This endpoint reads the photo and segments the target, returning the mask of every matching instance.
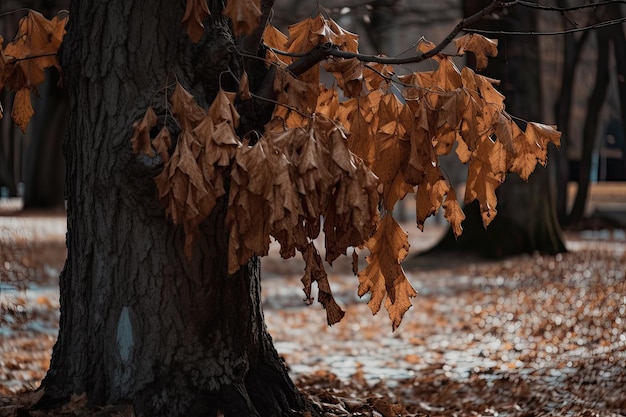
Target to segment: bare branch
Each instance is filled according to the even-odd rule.
[[[626,17],[615,19],[603,22],[600,22],[592,25],[560,31],[545,32],[525,31],[499,31],[493,30],[471,29],[464,29],[464,31],[471,33],[475,33],[492,35],[496,35],[539,36],[549,36],[562,35],[591,30],[601,28],[626,22]]]
[[[505,2],[493,0],[488,6],[477,13],[460,21],[457,25],[448,35],[445,39],[434,48],[424,53],[402,58],[396,58],[384,57],[376,55],[367,55],[339,50],[336,46],[329,44],[320,45],[314,48],[299,59],[287,67],[287,70],[296,76],[301,74],[329,56],[348,59],[355,58],[363,62],[373,62],[391,65],[399,65],[411,63],[418,63],[433,57],[440,53],[460,32],[498,9],[510,6],[518,2]],[[274,52],[286,55],[290,54],[274,50]]]
[[[519,0],[518,4],[525,7],[543,10],[561,12],[583,10],[581,9],[594,8],[615,4],[626,4],[626,0],[613,0],[603,1],[576,6],[564,7],[560,7],[541,5],[527,1],[523,1]]]

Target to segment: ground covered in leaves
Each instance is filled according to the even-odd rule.
[[[373,317],[365,301],[356,297],[357,278],[350,273],[350,260],[340,261],[329,272],[333,292],[347,313],[342,322],[328,328],[325,313],[319,304],[304,305],[301,285],[302,261],[281,261],[273,255],[264,260],[263,288],[267,323],[278,350],[290,366],[291,375],[326,416],[452,416],[459,415],[510,416],[559,415],[626,416],[626,236],[622,229],[567,233],[567,253],[555,256],[527,255],[496,262],[461,256],[411,258],[405,265],[409,279],[419,293],[399,329],[391,333],[391,323],[383,312]],[[57,277],[63,265],[65,224],[63,216],[7,217],[0,217],[0,416],[14,415],[13,395],[38,385],[47,368],[58,325]],[[424,234],[411,228],[412,254],[435,241],[442,228],[431,223]]]

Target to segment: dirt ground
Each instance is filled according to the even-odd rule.
[[[329,328],[320,304],[304,305],[301,286],[302,262],[297,259],[283,262],[274,252],[264,260],[263,290],[266,320],[278,350],[290,367],[291,375],[325,415],[332,416],[536,416],[549,415],[594,416],[626,416],[626,236],[623,229],[566,233],[568,253],[555,256],[527,255],[500,261],[485,261],[465,256],[414,258],[404,266],[418,294],[399,329],[394,332],[384,310],[373,317],[364,299],[356,296],[357,278],[350,273],[349,260],[338,262],[329,272],[332,289],[347,313],[342,322]],[[38,385],[47,368],[58,325],[58,279],[65,257],[65,221],[62,215],[40,216],[0,217],[0,415],[11,415],[11,396]],[[409,224],[412,254],[431,245],[444,229],[431,223],[423,234]]]

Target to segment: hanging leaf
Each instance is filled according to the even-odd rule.
[[[488,57],[493,57],[497,56],[498,50],[497,51],[498,41],[493,39],[489,39],[479,34],[469,33],[454,40],[456,44],[458,55],[462,55],[467,51],[474,53],[476,60],[476,69],[479,70],[486,68],[488,63]]]
[[[29,88],[22,88],[16,92],[15,96],[11,115],[16,124],[19,126],[23,133],[25,133],[28,123],[33,115],[34,113],[31,103],[30,92]]]
[[[134,130],[134,134],[131,139],[132,148],[134,153],[142,153],[150,157],[154,157],[155,154],[151,142],[150,133],[151,129],[155,127],[158,119],[152,107],[149,106],[142,120],[134,123],[133,126]]]
[[[377,314],[380,309],[382,302],[386,297],[385,307],[390,315],[393,331],[400,325],[403,315],[411,305],[410,299],[418,294],[412,287],[402,270],[401,263],[408,253],[409,245],[407,235],[388,212],[379,223],[375,235],[365,244],[372,254],[366,258],[368,264],[367,268],[358,274],[359,283],[358,295],[362,296],[368,293],[372,294],[368,304],[373,314]]]
[[[262,14],[260,0],[228,0],[227,5],[222,14],[229,17],[233,26],[233,33],[237,38],[243,34],[249,34],[256,29],[259,23],[259,19]]]
[[[186,0],[186,7],[182,21],[182,23],[186,30],[191,41],[195,43],[198,43],[202,37],[205,31],[204,20],[211,15],[206,0]]]
[[[322,259],[319,253],[312,243],[309,243],[302,254],[305,264],[305,274],[302,279],[306,300],[311,302],[311,290],[312,282],[317,282],[318,288],[318,300],[323,306],[327,314],[327,321],[328,325],[332,325],[338,322],[344,317],[345,313],[337,303],[332,294],[327,274],[323,266]]]

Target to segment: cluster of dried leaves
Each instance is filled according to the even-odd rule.
[[[67,16],[61,18],[57,16],[49,20],[39,13],[34,11],[29,11],[28,15],[20,20],[18,31],[14,40],[10,42],[3,48],[4,39],[0,36],[0,91],[5,88],[16,92],[11,113],[13,119],[24,132],[34,112],[32,107],[30,95],[31,91],[36,91],[38,85],[44,81],[45,77],[44,70],[52,66],[59,67],[56,55],[65,31],[65,26],[68,20]],[[3,118],[3,109],[0,102],[0,118]]]
[[[177,84],[171,96],[171,111],[182,130],[170,155],[172,140],[167,126],[153,139],[149,133],[159,122],[151,107],[135,126],[133,149],[153,157],[156,149],[165,163],[163,172],[155,178],[162,204],[174,223],[183,225],[186,235],[185,253],[191,257],[199,223],[212,211],[217,199],[227,192],[224,185],[228,176],[230,184],[226,222],[230,230],[229,271],[234,272],[252,256],[267,255],[271,236],[281,244],[281,253],[286,259],[300,252],[306,262],[304,289],[309,299],[313,280],[321,288],[319,301],[325,306],[329,325],[338,322],[345,314],[333,299],[322,259],[312,242],[324,228],[326,261],[330,264],[350,247],[366,247],[370,252],[367,268],[359,273],[359,295],[371,294],[370,309],[375,315],[384,302],[395,330],[416,294],[400,266],[408,251],[407,235],[391,215],[394,205],[411,191],[415,191],[417,224],[422,229],[425,219],[443,207],[445,216],[459,236],[464,215],[453,189],[440,170],[439,157],[455,149],[460,161],[468,165],[469,175],[464,202],[479,200],[485,227],[496,216],[496,189],[503,181],[507,172],[515,172],[526,180],[538,162],[545,165],[548,142],[558,145],[560,135],[553,127],[530,122],[523,132],[505,111],[504,98],[493,86],[498,82],[480,75],[465,67],[461,72],[447,55],[439,54],[433,60],[438,69],[396,76],[391,65],[364,62],[358,54],[358,36],[341,28],[336,22],[319,15],[290,26],[288,36],[269,24],[265,29],[263,41],[268,46],[267,63],[277,67],[274,88],[277,104],[272,119],[262,132],[247,133],[254,141],[236,136],[238,124],[237,102],[251,98],[243,77],[238,94],[220,91],[207,112],[200,108],[183,86]],[[295,56],[329,43],[356,56],[349,59],[331,57],[296,77],[287,70]],[[256,2],[229,1],[224,13],[232,19],[235,35],[249,33],[257,27],[260,14]],[[496,42],[472,33],[456,40],[457,54],[473,51],[480,66],[497,53]],[[209,13],[205,0],[189,0],[183,22],[192,41],[199,41],[204,29],[202,21]],[[320,84],[321,66],[334,76],[334,86]],[[436,46],[423,40],[416,51],[425,52]]]
[[[417,225],[422,229],[425,219],[443,207],[445,216],[459,236],[464,216],[453,188],[442,173],[438,159],[455,149],[460,161],[468,165],[469,174],[464,200],[466,204],[478,199],[486,227],[497,213],[495,189],[503,182],[507,172],[515,172],[526,180],[538,162],[545,165],[548,142],[558,145],[560,135],[553,127],[529,122],[523,132],[505,111],[504,98],[493,86],[498,82],[464,68],[461,72],[447,55],[439,54],[432,59],[435,70],[396,75],[392,67],[383,63],[369,63],[358,54],[358,36],[341,28],[336,22],[319,15],[290,26],[288,37],[272,26],[265,27],[263,40],[268,47],[267,64],[277,67],[274,89],[277,106],[263,132],[249,132],[242,138],[235,133],[239,123],[238,102],[251,98],[244,73],[238,94],[220,91],[206,111],[180,83],[170,94],[171,105],[163,117],[173,116],[178,126],[175,139],[166,123],[149,107],[143,119],[134,125],[133,150],[162,160],[165,168],[155,179],[161,201],[172,221],[183,226],[186,235],[185,252],[191,258],[199,224],[210,214],[217,201],[228,192],[229,272],[234,272],[252,256],[267,255],[271,236],[281,244],[281,255],[287,259],[300,251],[307,264],[302,282],[309,300],[313,280],[321,290],[319,300],[327,310],[329,325],[338,322],[344,314],[333,298],[323,262],[312,241],[324,230],[326,261],[330,264],[351,247],[366,247],[370,252],[367,268],[359,273],[359,295],[371,294],[370,309],[375,315],[384,302],[395,330],[416,294],[400,266],[408,251],[407,234],[392,217],[393,206],[410,191],[415,191]],[[0,61],[0,85],[17,91],[12,114],[23,130],[32,114],[29,92],[44,80],[43,68],[58,65],[55,54],[62,39],[67,18],[47,20],[33,11],[21,21],[17,38],[3,49]],[[229,0],[223,13],[231,19],[235,36],[248,34],[257,28],[261,14],[259,0]],[[355,55],[351,59],[330,57],[296,77],[287,70],[294,57],[326,43]],[[203,22],[210,14],[206,0],[188,0],[183,22],[191,41],[198,42],[205,30]],[[471,34],[456,39],[457,53],[474,52],[481,67],[497,52],[496,43],[479,35]],[[320,83],[321,66],[334,76],[334,85],[326,86]],[[436,45],[423,40],[416,51],[424,53]],[[158,126],[163,126],[155,137],[150,132]],[[354,250],[355,266],[359,257]]]

